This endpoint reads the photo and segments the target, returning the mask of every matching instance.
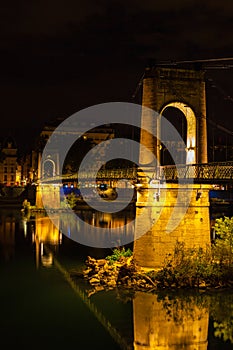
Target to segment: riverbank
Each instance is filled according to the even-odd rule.
[[[192,252],[192,257],[188,254],[181,259],[181,250],[176,252],[175,260],[170,257],[164,262],[164,266],[159,269],[147,269],[140,267],[135,263],[132,252],[123,250],[115,249],[112,256],[108,256],[103,259],[98,259],[88,256],[85,263],[86,266],[81,274],[73,272],[73,277],[84,278],[92,288],[89,292],[90,295],[103,290],[109,290],[120,287],[137,291],[147,291],[152,292],[157,290],[168,289],[172,290],[181,289],[192,289],[204,291],[207,290],[209,291],[223,289],[233,289],[233,264],[229,265],[224,264],[214,261],[210,261],[204,260],[204,256],[200,259],[200,252]]]

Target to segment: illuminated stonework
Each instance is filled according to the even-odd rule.
[[[176,242],[184,242],[186,248],[196,248],[201,247],[205,250],[210,243],[210,230],[209,207],[209,193],[210,185],[200,185],[194,184],[190,185],[166,184],[160,190],[160,196],[158,201],[155,199],[156,189],[150,187],[138,192],[136,215],[140,215],[143,210],[144,212],[142,225],[151,227],[151,229],[138,239],[134,240],[134,259],[139,266],[151,268],[157,268],[161,267],[167,254],[173,254]],[[182,213],[182,208],[178,207],[186,200],[186,195],[187,191],[191,191],[191,201],[186,213]],[[137,232],[141,232],[141,227],[135,226],[135,237],[137,237]],[[179,190],[181,204],[177,203],[177,196]],[[170,233],[168,231],[169,224],[174,226]],[[181,209],[181,218],[179,221],[179,208]],[[174,216],[174,208],[176,211]]]
[[[187,163],[207,163],[207,136],[206,113],[206,100],[204,71],[199,70],[153,67],[146,69],[143,81],[143,86],[142,105],[162,114],[166,108],[171,107],[177,108],[185,115],[187,122],[187,136],[186,141],[187,151],[187,155],[186,159]],[[160,151],[161,153],[160,142],[161,126],[158,118],[155,120],[153,113],[144,108],[142,112],[141,129],[142,127],[140,140],[155,156],[160,163]],[[144,154],[142,148],[139,158],[139,162],[144,166],[150,166],[151,160]],[[151,134],[143,130],[144,124],[151,129]],[[157,137],[152,136],[157,134]]]
[[[187,147],[186,152],[187,150],[186,163],[189,164],[195,164],[197,156],[196,155],[197,150],[196,145],[196,118],[193,110],[186,104],[182,102],[172,102],[163,107],[163,108],[159,114],[163,115],[164,110],[169,107],[173,107],[179,109],[184,115],[187,121],[187,132],[186,143]]]
[[[158,192],[151,184],[147,178],[143,180],[143,171],[159,181],[160,175],[160,169],[155,167],[152,162],[152,157],[147,156],[141,146],[139,161],[142,171],[138,175],[141,180],[141,188],[137,193],[136,216],[140,216],[143,211],[143,220],[138,222],[135,228],[134,259],[139,266],[150,268],[158,268],[163,265],[166,254],[173,254],[176,242],[184,242],[187,248],[200,247],[205,248],[210,242],[209,195],[210,186],[206,185],[166,183]],[[153,67],[146,70],[143,82],[143,90],[142,105],[149,108],[142,108],[140,143],[144,145],[153,153],[160,165],[161,141],[161,118],[156,117],[152,110],[162,115],[166,108],[172,107],[179,109],[187,119],[186,158],[186,164],[207,163],[207,140],[206,107],[204,71],[187,69]],[[142,237],[137,238],[144,227],[151,227]],[[168,224],[174,228],[168,233],[167,228]],[[152,132],[143,130],[146,125]],[[201,187],[201,197],[196,194],[200,192]],[[179,196],[179,204],[177,202]]]

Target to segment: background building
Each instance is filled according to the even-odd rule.
[[[8,137],[3,143],[1,148],[0,169],[0,183],[5,186],[20,186],[21,184],[21,166],[18,161],[17,147],[15,141],[12,137]]]

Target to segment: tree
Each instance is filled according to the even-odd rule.
[[[231,265],[233,262],[233,217],[230,218],[225,216],[226,217],[217,219],[215,224],[214,227],[216,234],[217,237],[214,244],[214,254],[221,264],[226,264]]]

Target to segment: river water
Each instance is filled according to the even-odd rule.
[[[101,259],[112,252],[107,249],[100,249],[84,246],[75,242],[53,225],[47,216],[41,213],[24,217],[19,209],[0,208],[0,272],[1,276],[0,297],[0,340],[2,349],[20,345],[25,349],[59,349],[63,348],[90,349],[175,350],[179,349],[196,350],[213,350],[220,349],[227,350],[233,348],[233,291],[216,291],[207,293],[162,291],[158,293],[135,292],[118,289],[91,294],[92,290],[82,278],[70,279],[70,272],[81,272],[85,265],[85,260],[88,255]],[[134,213],[128,213],[120,217],[108,215],[101,224],[114,226],[131,219]],[[92,214],[87,211],[82,215],[93,219]]]

